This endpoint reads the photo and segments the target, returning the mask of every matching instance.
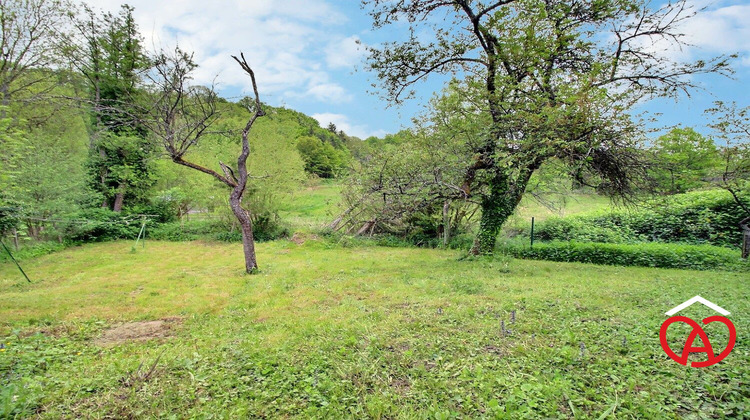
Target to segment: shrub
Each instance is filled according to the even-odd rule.
[[[27,259],[41,256],[53,253],[64,249],[70,245],[70,243],[51,242],[42,242],[36,243],[22,247],[17,251],[11,250],[15,259],[19,261]],[[10,261],[10,258],[4,249],[0,249],[0,262],[6,262]]]
[[[72,215],[71,219],[64,228],[64,237],[69,240],[75,242],[93,242],[123,239],[135,239],[139,234],[142,224],[140,219],[120,213],[117,213],[107,209],[99,208],[95,209],[88,209],[80,211]]]
[[[745,217],[743,211],[728,192],[720,190],[687,193],[657,200],[647,203],[645,207],[634,211],[620,210],[561,218],[552,218],[539,224],[536,237],[541,240],[573,240],[583,242],[632,243],[649,241],[658,242],[681,242],[693,244],[708,244],[720,246],[737,247],[742,242],[739,222]]]
[[[199,220],[182,223],[169,223],[156,225],[148,231],[147,238],[156,240],[177,241],[191,241],[201,239],[229,242],[240,242],[242,239],[240,230],[223,220]],[[253,226],[255,240],[260,242],[278,239],[289,235],[289,230],[277,220],[271,221],[260,217]]]
[[[155,225],[147,231],[147,239],[161,240],[177,242],[182,241],[192,241],[202,238],[206,238],[224,229],[217,222],[208,220],[200,220],[196,221],[191,221],[183,223],[167,223]]]
[[[750,263],[740,258],[740,253],[721,247],[706,245],[668,244],[656,243],[626,244],[617,244],[586,242],[568,242],[555,241],[535,244],[533,248],[515,243],[507,243],[501,246],[502,250],[518,258],[546,260],[564,262],[578,262],[608,265],[636,266],[704,270],[715,270],[750,271]]]

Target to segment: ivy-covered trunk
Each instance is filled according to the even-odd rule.
[[[512,178],[498,169],[489,186],[489,193],[482,198],[481,205],[482,213],[478,233],[471,251],[472,255],[491,255],[494,251],[498,234],[502,226],[513,213],[521,199],[534,169],[530,167],[523,170],[516,176]]]

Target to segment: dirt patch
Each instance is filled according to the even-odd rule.
[[[294,233],[294,234],[290,240],[296,244],[298,245],[302,245],[303,244],[307,241],[315,241],[319,240],[319,236],[312,234],[305,234],[298,232]]]
[[[488,353],[493,354],[500,357],[504,356],[504,354],[501,348],[492,345],[488,345],[484,347],[484,351]]]
[[[408,378],[404,377],[399,377],[392,380],[390,384],[393,389],[398,393],[402,395],[407,394],[411,389],[411,384]]]
[[[151,321],[132,322],[123,324],[105,331],[102,336],[95,340],[95,344],[105,346],[115,345],[131,341],[145,341],[153,339],[161,339],[169,337],[173,335],[177,326],[182,323],[182,319],[177,317],[174,317]]]

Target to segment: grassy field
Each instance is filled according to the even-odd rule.
[[[334,220],[342,210],[340,206],[342,185],[334,180],[316,180],[284,200],[280,207],[280,216],[295,229],[310,230],[317,230]]]
[[[145,250],[130,253],[132,242],[85,245],[24,262],[33,284],[26,283],[12,265],[0,264],[0,402],[0,417],[81,418],[255,418],[259,417],[398,418],[738,418],[750,416],[750,354],[747,337],[750,320],[750,279],[736,273],[629,268],[504,259],[464,259],[455,251],[363,246],[349,247],[310,237],[306,242],[278,241],[259,244],[260,275],[242,275],[240,245],[209,243],[148,243]],[[739,335],[734,352],[720,364],[704,369],[686,368],[668,359],[659,346],[658,331],[667,310],[698,293],[730,310]],[[713,323],[708,329],[717,349],[726,338]],[[693,306],[684,314],[701,320],[709,311]]]

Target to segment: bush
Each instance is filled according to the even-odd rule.
[[[101,208],[83,210],[72,215],[71,219],[64,228],[64,237],[69,240],[75,242],[96,242],[123,239],[135,239],[138,235],[142,226],[141,220],[132,216]]]
[[[207,238],[225,229],[220,226],[216,221],[204,220],[186,222],[182,224],[178,222],[159,224],[147,229],[147,239],[161,240],[177,242],[182,241],[191,241],[203,238]]]
[[[71,245],[70,243],[65,243],[53,242],[42,242],[31,245],[25,246],[16,251],[11,248],[14,258],[19,261],[31,258],[33,258],[49,254],[62,250]],[[0,249],[0,262],[7,262],[12,261],[4,249]]]
[[[233,230],[231,223],[220,220],[199,220],[182,223],[157,224],[147,232],[147,239],[171,241],[191,241],[201,239],[229,242],[238,242],[242,240],[241,232],[236,226]],[[260,242],[278,239],[290,235],[287,227],[280,224],[277,220],[273,221],[259,218],[254,225],[254,237],[256,241]]]
[[[728,192],[720,190],[687,193],[653,201],[638,211],[617,210],[604,213],[582,215],[563,218],[552,218],[538,225],[536,237],[541,240],[573,240],[583,242],[631,243],[651,241],[656,242],[681,242],[693,244],[707,244],[737,248],[742,241],[739,223],[745,217],[744,212]]]
[[[19,224],[19,207],[0,206],[0,235],[10,232],[13,228],[17,228]]]
[[[705,270],[750,271],[750,263],[740,258],[740,253],[721,247],[705,245],[666,244],[654,243],[628,244],[617,244],[586,242],[567,242],[555,241],[535,244],[533,248],[515,243],[508,243],[501,246],[502,250],[518,258],[545,260],[564,262],[578,262],[608,265],[635,266]]]

